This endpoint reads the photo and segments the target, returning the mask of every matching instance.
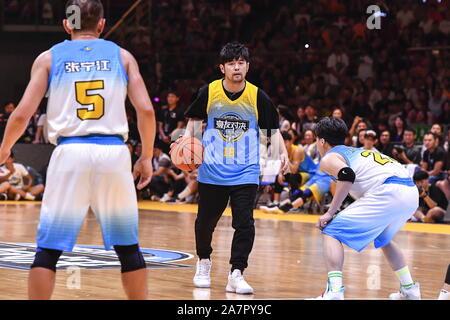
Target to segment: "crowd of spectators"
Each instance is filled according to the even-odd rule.
[[[342,118],[350,128],[347,144],[379,151],[411,167],[415,165],[428,174],[429,182],[443,189],[449,186],[446,175],[449,169],[450,81],[450,14],[446,2],[409,0],[394,2],[377,2],[383,12],[380,29],[367,29],[367,8],[374,1],[362,0],[228,0],[162,0],[153,2],[151,27],[137,26],[131,36],[120,38],[119,44],[131,51],[137,58],[158,114],[158,147],[167,156],[169,139],[187,123],[182,114],[201,86],[221,76],[218,69],[218,51],[228,41],[241,41],[249,47],[251,56],[248,80],[264,90],[279,108],[280,128],[293,136],[295,144],[301,144],[313,159],[318,159],[313,127],[322,116],[334,116]],[[191,183],[191,177],[174,169],[158,156],[159,169],[165,187],[142,197],[173,199]],[[22,141],[36,143],[45,142],[42,116],[37,114]],[[133,108],[128,109],[130,129],[130,149],[133,154],[139,152],[139,138]],[[0,126],[8,113],[6,109],[0,117]]]

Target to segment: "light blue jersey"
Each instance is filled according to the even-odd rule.
[[[50,49],[52,62],[49,80],[47,116],[47,126],[49,141],[56,145],[59,137],[85,136],[90,134],[121,135],[126,141],[128,133],[128,126],[125,108],[125,103],[127,92],[128,78],[122,62],[119,46],[112,42],[101,39],[94,40],[77,40],[71,41],[67,40],[54,46]]]

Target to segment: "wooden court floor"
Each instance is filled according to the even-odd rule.
[[[226,293],[225,289],[229,267],[228,262],[232,236],[231,219],[228,211],[221,219],[214,234],[213,247],[212,289],[195,289],[192,284],[196,259],[195,255],[194,226],[196,207],[192,205],[170,205],[144,201],[140,205],[140,248],[160,250],[163,259],[149,264],[149,298],[186,300],[201,299],[302,299],[318,296],[325,289],[326,273],[322,252],[320,231],[314,227],[318,216],[304,215],[265,215],[256,210],[256,237],[253,251],[250,257],[249,266],[244,275],[255,291],[255,295],[247,296]],[[23,267],[32,260],[40,203],[6,202],[0,204],[0,299],[26,299],[28,273]],[[421,284],[423,299],[436,299],[444,278],[447,266],[450,261],[450,225],[408,224],[397,236],[395,240],[403,249],[414,278]],[[88,257],[103,257],[98,265],[116,263],[115,257],[104,257],[103,253],[93,252],[78,256],[74,253],[66,259],[65,265],[82,261],[87,268],[58,270],[56,286],[53,299],[125,299],[120,280],[119,269],[99,269]],[[360,254],[348,248],[345,249],[344,283],[347,299],[386,299],[390,292],[398,291],[398,281],[381,253],[371,245]],[[94,216],[89,213],[81,229],[77,244],[103,247],[100,228]],[[180,260],[164,261],[164,255],[173,251],[179,255]]]

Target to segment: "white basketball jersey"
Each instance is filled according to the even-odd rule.
[[[397,161],[383,154],[374,151],[361,148],[357,148],[340,145],[333,148],[326,153],[337,153],[344,157],[349,167],[355,172],[356,178],[349,193],[353,197],[357,199],[361,197],[370,190],[381,185],[390,177],[396,177],[406,179],[410,178],[407,170]]]
[[[121,135],[126,142],[128,135],[128,127],[125,106],[128,78],[122,62],[119,46],[112,42],[101,39],[85,40],[65,41],[56,45],[51,48],[52,63],[49,81],[47,115],[47,130],[49,141],[54,144],[58,144],[58,137],[64,137],[85,136],[93,134],[108,135]]]

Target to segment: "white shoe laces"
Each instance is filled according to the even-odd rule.
[[[199,262],[198,265],[198,275],[201,276],[208,276],[210,267],[210,263],[209,265],[206,261],[205,263]]]

